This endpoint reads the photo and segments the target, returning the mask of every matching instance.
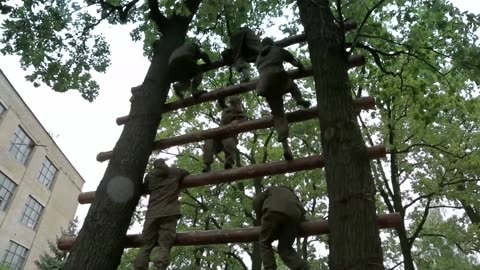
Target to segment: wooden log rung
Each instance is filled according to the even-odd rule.
[[[273,127],[273,119],[270,115],[269,117],[247,121],[235,124],[231,124],[207,130],[194,132],[166,139],[162,139],[154,142],[153,150],[162,150],[171,147],[191,143],[202,141],[212,138],[219,138],[231,136],[241,133],[261,129]],[[292,123],[304,121],[317,117],[317,107],[312,107],[312,108],[300,110],[285,114],[289,123]],[[370,109],[374,109],[375,105],[375,99],[372,97],[361,97],[353,100],[353,105],[355,110]],[[111,159],[113,151],[105,151],[98,154],[96,158],[97,161],[102,162]]]
[[[203,94],[197,98],[190,97],[172,102],[164,104],[162,113],[164,113],[192,106],[203,103],[217,100],[220,98],[225,98],[229,96],[241,94],[255,89],[258,80],[254,80],[247,82],[216,89]],[[287,72],[292,79],[304,78],[313,74],[311,66],[310,66],[301,71],[294,69]],[[350,68],[358,66],[364,65],[366,61],[364,55],[350,55],[348,58]],[[117,118],[116,121],[118,125],[123,125],[130,119],[129,115]]]
[[[185,177],[181,184],[181,188],[189,188],[215,184],[227,183],[247,179],[252,179],[258,177],[262,177],[270,175],[275,175],[319,168],[322,168],[325,164],[323,156],[315,155],[315,156],[300,158],[289,161],[282,160],[264,164],[259,164],[243,167],[192,175]],[[386,150],[384,145],[379,145],[367,148],[368,157],[371,159],[381,158],[386,156]],[[95,191],[83,192],[78,195],[78,203],[83,204],[92,203],[95,198]]]
[[[197,231],[177,233],[175,242],[175,246],[207,245],[233,243],[245,243],[258,241],[260,232],[260,227],[251,227],[253,228],[237,229],[211,230],[205,231]],[[321,220],[319,221],[313,221],[303,222],[300,226],[299,236],[303,237],[308,236],[327,234],[329,233],[328,220]],[[398,228],[402,220],[400,214],[397,213],[377,215],[377,224],[380,229],[385,229]],[[62,237],[57,240],[57,247],[61,250],[66,251],[71,249],[75,243],[76,237],[66,236],[67,237]],[[128,235],[126,236],[124,248],[140,247],[142,244],[141,235]]]

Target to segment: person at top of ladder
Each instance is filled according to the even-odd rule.
[[[260,75],[256,90],[257,95],[265,97],[274,119],[274,126],[277,132],[278,137],[278,141],[282,143],[285,159],[290,160],[294,158],[288,143],[289,132],[288,123],[285,115],[283,101],[283,94],[290,93],[297,104],[305,108],[310,107],[310,102],[304,99],[298,87],[295,83],[288,75],[283,66],[283,62],[288,62],[300,69],[304,68],[302,64],[299,60],[295,59],[293,55],[282,47],[274,45],[274,41],[269,38],[262,39],[262,48],[256,60],[257,69]]]
[[[203,149],[203,161],[205,165],[202,172],[209,172],[211,169],[211,165],[214,160],[214,155],[223,151],[225,154],[225,162],[224,169],[231,169],[235,162],[237,167],[241,167],[239,152],[237,148],[238,140],[236,135],[220,139],[209,139],[205,141]],[[233,96],[228,100],[229,106],[226,105],[224,99],[219,99],[219,104],[222,109],[222,112],[220,124],[221,126],[237,122],[241,122],[247,120],[247,117],[243,109],[241,101],[239,97]]]
[[[254,31],[247,27],[241,27],[233,32],[230,36],[230,48],[226,50],[221,53],[222,57],[227,64],[234,66],[237,71],[241,73],[241,82],[246,82],[250,80],[249,63],[254,63],[258,54],[261,49],[261,43],[260,38],[256,35]]]
[[[199,45],[193,42],[187,41],[181,46],[174,50],[169,59],[169,70],[168,74],[170,82],[178,82],[173,85],[174,92],[177,97],[183,99],[185,91],[189,88],[191,88],[192,96],[195,98],[206,92],[206,91],[198,89],[203,79],[203,73],[197,61],[201,58],[207,65],[212,63],[207,53],[199,47]]]
[[[146,176],[144,182],[144,191],[150,195],[149,201],[145,217],[144,225],[142,233],[142,239],[143,245],[135,260],[134,267],[135,270],[147,270],[150,262],[150,255],[154,247],[158,245],[158,255],[152,258],[156,270],[166,270],[169,264],[170,250],[174,243],[176,236],[176,230],[177,222],[181,215],[180,210],[180,205],[178,198],[180,191],[180,182],[189,174],[187,171],[173,167],[168,167],[163,159],[158,159],[153,162],[154,167]]]
[[[283,261],[290,269],[299,270],[306,270],[310,269],[309,264],[300,257],[292,247],[299,230],[299,225],[301,221],[305,221],[305,211],[300,201],[293,191],[289,187],[281,186],[273,186],[256,195],[252,202],[254,211],[256,215],[256,219],[261,221],[260,242],[260,250],[264,268],[266,270],[272,270],[277,269],[274,253],[271,243],[278,238],[278,253]]]

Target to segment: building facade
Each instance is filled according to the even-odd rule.
[[[8,267],[12,270],[22,269],[31,270],[36,269],[34,262],[42,254],[49,251],[48,241],[55,241],[57,236],[61,235],[62,229],[67,229],[69,223],[74,217],[78,205],[77,198],[85,181],[69,161],[8,80],[0,69],[0,264]]]

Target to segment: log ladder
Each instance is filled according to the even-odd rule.
[[[237,181],[272,175],[282,174],[306,170],[310,170],[323,167],[325,163],[321,154],[308,157],[299,158],[291,161],[278,161],[265,164],[259,164],[243,167],[186,176],[181,185],[183,189]],[[158,140],[154,142],[154,150],[160,150],[180,145],[202,141],[207,139],[231,136],[241,133],[273,127],[273,118],[269,116],[261,119],[251,120],[235,124],[231,124],[207,130],[194,132],[176,137]],[[254,242],[259,240],[260,227],[201,231],[183,232],[177,233],[175,245],[180,246]],[[212,90],[195,99],[192,97],[164,104],[163,113],[169,112],[207,102],[213,101],[230,96],[248,92],[256,88],[257,80]],[[329,233],[328,221],[324,220],[303,222],[301,225],[300,236],[307,236],[325,234]],[[286,114],[289,123],[301,122],[318,117],[317,107],[308,108]],[[402,217],[397,213],[377,215],[377,223],[380,229],[395,228],[399,226]],[[375,99],[371,97],[361,97],[353,101],[354,110],[357,111],[375,109]],[[306,41],[306,35],[302,34],[280,40],[275,43],[283,47]],[[385,158],[386,150],[382,144],[368,148],[369,159]],[[60,250],[70,250],[75,242],[75,237],[66,236],[57,239],[57,245]],[[294,79],[304,78],[313,74],[312,67],[307,67],[301,71],[297,69],[288,72],[289,76]],[[124,248],[141,246],[141,235],[127,235]],[[92,203],[95,199],[95,191],[79,193],[78,202],[82,204]],[[350,68],[365,65],[365,57],[350,55],[348,59]],[[207,71],[225,66],[224,61],[220,60],[208,66],[203,65],[202,70]],[[101,162],[111,159],[112,151],[98,153],[97,161]],[[344,28],[346,31],[356,29],[356,23],[347,21]],[[123,116],[116,119],[118,125],[122,125],[129,121],[129,116]]]

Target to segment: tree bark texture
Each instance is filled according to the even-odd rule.
[[[321,143],[324,156],[329,202],[329,226],[331,230],[329,237],[329,270],[371,270],[384,269],[383,258],[378,226],[375,221],[376,214],[374,181],[372,175],[366,147],[353,110],[352,98],[348,75],[347,55],[344,49],[344,33],[334,23],[334,18],[329,6],[329,0],[297,0],[300,12],[300,17],[306,33],[313,70],[319,111],[319,118],[321,130]]]
[[[194,231],[181,233],[177,233],[175,242],[175,246],[204,245],[220,244],[235,243],[244,243],[258,241],[260,231],[260,227],[251,227],[253,228],[231,229]],[[306,237],[304,236],[327,234],[331,232],[331,225],[326,220],[319,220],[317,221],[311,221],[300,223],[300,229],[299,236]],[[396,213],[391,214],[386,214],[375,217],[375,221],[378,226],[383,229],[394,228],[399,224],[400,216]],[[140,247],[142,243],[140,234],[135,235],[128,235],[123,243],[124,248],[136,247]],[[58,239],[57,244],[60,250],[69,250],[76,241],[75,237],[66,236]]]
[[[273,117],[269,116],[264,118],[251,120],[234,124],[230,124],[206,130],[198,131],[174,137],[155,141],[154,146],[154,150],[161,150],[180,145],[202,141],[212,138],[222,138],[235,135],[240,133],[269,128],[274,126]],[[313,107],[308,109],[304,109],[285,114],[289,123],[299,122],[309,120],[317,117],[317,107]],[[375,109],[375,99],[372,97],[362,97],[354,100],[354,106],[355,110],[370,109]],[[97,161],[102,162],[111,159],[112,151],[108,151],[106,152],[100,152],[97,156]]]
[[[97,189],[97,198],[91,206],[77,240],[66,262],[65,269],[74,270],[94,269],[109,270],[117,269],[123,252],[126,233],[128,229],[131,217],[137,205],[141,194],[140,189],[148,159],[151,154],[154,140],[161,118],[160,114],[168,94],[169,88],[169,82],[167,77],[168,59],[173,50],[181,45],[184,41],[188,27],[192,17],[173,16],[169,19],[162,32],[162,36],[158,44],[160,49],[153,57],[150,67],[139,91],[135,91],[130,110],[130,115],[136,115],[135,120],[126,124],[114,148],[112,158]],[[193,8],[191,10],[194,15],[201,1],[192,0],[188,2]]]
[[[289,161],[284,160],[267,163],[261,163],[243,167],[233,168],[228,170],[224,170],[186,176],[180,184],[181,188],[189,188],[226,183],[242,180],[260,178],[267,176],[289,173],[306,170],[309,170],[324,167],[326,162],[324,157],[320,155],[314,155],[314,156],[299,158]],[[383,144],[367,148],[367,159],[373,159],[385,157],[386,150]],[[96,192],[92,192],[83,192],[79,194],[78,199],[79,203],[83,204],[95,202]]]

